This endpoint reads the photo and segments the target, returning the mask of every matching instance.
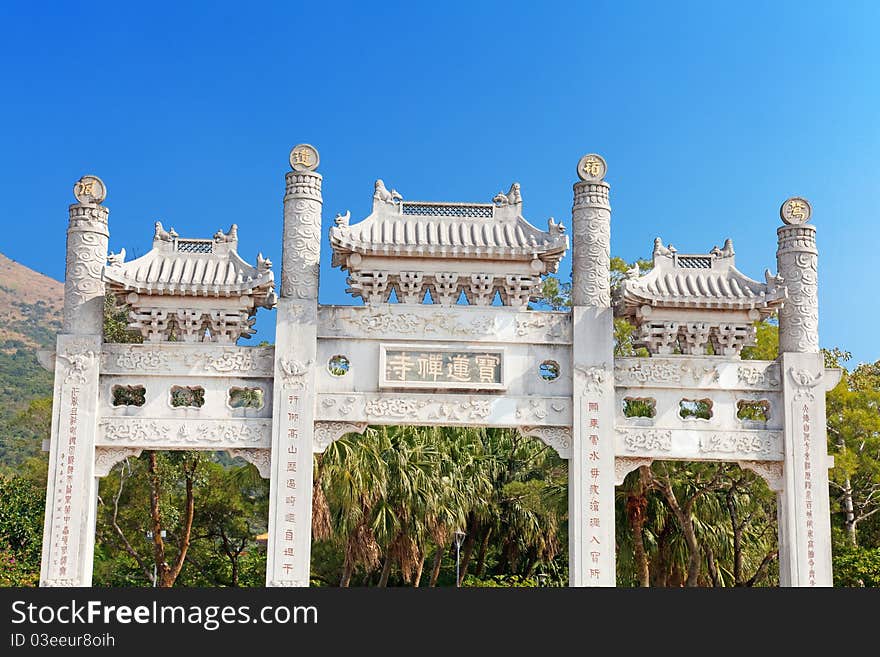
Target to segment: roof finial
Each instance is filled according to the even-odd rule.
[[[782,205],[780,209],[780,216],[784,223],[788,225],[798,225],[806,223],[811,218],[811,205],[806,199],[799,197],[793,197],[786,200]]]
[[[595,182],[603,180],[607,172],[607,165],[604,159],[600,156],[596,154],[587,154],[580,159],[577,166],[577,174],[582,181]]]
[[[106,196],[106,187],[101,179],[93,175],[84,175],[74,185],[73,193],[77,201],[82,204],[98,204],[102,203]]]
[[[313,171],[316,169],[320,161],[319,154],[316,148],[308,144],[299,144],[292,149],[289,156],[290,167],[296,172]]]

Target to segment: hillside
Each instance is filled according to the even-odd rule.
[[[63,283],[32,270],[0,254],[0,466],[14,467],[27,458],[39,453],[41,440],[46,437],[48,405],[32,402],[52,396],[52,375],[38,364],[36,354],[37,348],[53,348],[55,341],[55,335],[60,328],[63,302]]]
[[[61,326],[64,284],[37,272],[0,254],[0,350],[8,354],[19,348],[33,349],[54,346],[55,335]]]

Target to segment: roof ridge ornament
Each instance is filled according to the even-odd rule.
[[[403,201],[403,196],[394,189],[389,190],[386,188],[382,179],[376,179],[374,186],[374,199],[384,203],[393,204]]]
[[[497,194],[493,197],[493,203],[497,206],[520,205],[522,204],[520,185],[518,182],[513,182],[506,194],[502,191]]]
[[[159,241],[165,241],[170,242],[179,236],[176,232],[173,227],[166,231],[161,222],[157,220],[154,225],[155,230],[153,240],[154,242]]]
[[[238,236],[237,231],[238,229],[237,224],[233,223],[230,227],[229,231],[225,233],[220,228],[213,236],[213,240],[216,242],[238,242]]]

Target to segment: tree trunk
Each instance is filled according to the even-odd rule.
[[[640,478],[638,487],[627,496],[626,509],[633,539],[633,550],[638,582],[640,587],[650,587],[650,579],[649,563],[644,544],[644,531],[648,502],[642,480],[643,476],[640,468]]]
[[[667,587],[672,566],[671,561],[671,550],[669,545],[670,535],[672,531],[672,524],[667,522],[657,539],[657,545],[656,556],[654,560],[654,566],[650,569],[651,577],[651,586],[656,587]]]
[[[392,562],[392,557],[389,555],[387,555],[385,560],[383,566],[377,587],[386,587],[390,575]]]
[[[678,516],[682,531],[688,550],[688,560],[687,577],[684,585],[690,587],[695,587],[699,585],[699,576],[701,568],[701,561],[700,548],[689,511]]]
[[[489,542],[492,532],[492,528],[488,527],[483,537],[478,555],[477,568],[475,575],[478,578],[483,578],[485,571],[486,559]]]
[[[426,553],[423,551],[421,551],[421,555],[415,576],[413,583],[413,588],[419,588],[420,582],[424,569],[426,558]]]
[[[173,585],[182,570],[191,541],[191,535],[194,516],[194,491],[193,489],[196,470],[198,466],[198,458],[195,457],[190,467],[184,465],[186,498],[185,507],[184,525],[179,544],[179,550],[174,565],[168,571],[169,587]]]
[[[436,587],[441,568],[444,549],[446,548],[438,543],[434,558],[429,586],[432,587]]]
[[[735,504],[734,497],[737,491],[735,484],[727,491],[726,498],[726,503],[731,521],[731,525],[733,532],[733,572],[734,586],[743,586],[743,581],[742,575],[743,567],[743,555],[742,540],[743,526],[739,522]]]
[[[713,587],[723,587],[723,582],[718,571],[713,552],[710,548],[706,548],[707,562],[707,567],[709,572]]]
[[[460,563],[460,576],[458,582],[459,586],[466,575],[468,570],[470,560],[476,540],[476,536],[478,527],[475,519],[472,514],[468,526],[468,532],[462,548]]]
[[[697,587],[701,566],[701,553],[699,543],[697,539],[691,516],[691,504],[697,497],[690,498],[683,508],[678,501],[668,475],[663,479],[659,488],[677,520],[688,550],[688,561],[685,585],[689,587]]]
[[[155,451],[148,451],[148,467],[150,491],[150,507],[151,529],[154,552],[155,575],[154,586],[161,587],[171,586],[167,582],[167,574],[170,568],[166,561],[164,541],[161,536],[160,485],[158,471],[157,455]]]
[[[843,499],[843,504],[845,516],[845,529],[848,541],[853,547],[857,547],[857,540],[856,523],[854,511],[853,496],[853,490],[850,477],[846,476],[844,484]]]
[[[340,586],[345,588],[350,586],[350,581],[354,571],[353,564],[350,564],[346,561],[343,568],[343,571],[340,582]]]

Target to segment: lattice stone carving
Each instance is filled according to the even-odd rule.
[[[196,342],[200,341],[204,338],[206,329],[207,319],[203,313],[193,310],[180,309],[176,311],[175,318],[177,329],[177,339],[184,342]]]
[[[743,347],[756,344],[757,340],[757,331],[755,326],[751,324],[745,324],[723,323],[718,326],[712,337],[712,343],[716,354],[727,356],[735,356],[742,352]]]
[[[469,303],[473,305],[491,305],[494,295],[494,283],[495,277],[490,274],[472,274],[470,277],[470,285],[463,288]]]
[[[346,291],[356,296],[362,297],[367,304],[377,304],[386,301],[390,295],[389,284],[389,272],[381,271],[356,271],[351,273],[347,280],[349,287]]]
[[[541,285],[541,280],[539,276],[506,276],[504,284],[500,289],[502,301],[505,305],[514,306],[526,306],[531,299],[539,296]]]
[[[646,347],[650,353],[663,355],[672,354],[678,343],[679,324],[674,322],[647,322],[642,324],[639,328],[637,344]]]
[[[403,202],[401,214],[406,215],[431,216],[457,217],[472,218],[493,218],[494,206],[487,204],[457,204],[423,203]]]
[[[402,303],[420,303],[424,296],[424,290],[423,286],[424,278],[422,272],[400,272],[397,282],[398,298]]]
[[[455,304],[459,296],[458,274],[453,272],[439,272],[434,277],[434,282],[432,292],[432,298],[441,304],[450,305]]]
[[[709,342],[710,326],[707,322],[688,322],[683,328],[683,342],[682,349],[683,353],[693,355],[704,355]]]

